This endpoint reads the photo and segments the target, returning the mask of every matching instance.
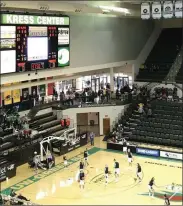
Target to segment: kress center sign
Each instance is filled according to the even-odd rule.
[[[24,25],[69,25],[69,17],[65,17],[49,16],[40,16],[28,15],[10,14],[1,14],[1,24],[8,24],[17,25],[15,24]]]

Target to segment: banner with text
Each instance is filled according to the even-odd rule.
[[[141,6],[141,18],[144,19],[150,19],[150,4],[148,3],[142,3]]]
[[[152,3],[152,18],[155,19],[160,19],[162,16],[162,10],[161,6],[162,6],[160,2],[156,2]]]
[[[4,94],[4,105],[7,105],[12,104],[12,94],[11,90],[7,90],[9,91],[5,91]]]
[[[31,92],[32,98],[36,98],[37,96],[37,86],[32,86],[31,88]]]
[[[175,17],[178,18],[182,18],[183,16],[183,2],[181,1],[176,1],[175,4]]]
[[[144,148],[138,148],[137,146],[136,151],[136,153],[139,154],[150,156],[159,157],[159,150],[148,149]]]
[[[182,160],[183,156],[181,153],[176,153],[165,151],[160,151],[160,157],[164,157],[169,159],[173,159]]]
[[[58,28],[58,45],[65,45],[69,44],[69,28]]]
[[[20,90],[18,89],[14,90],[13,91],[13,103],[17,103],[20,102]]]
[[[1,24],[10,24],[14,25],[18,24],[23,25],[69,25],[69,17],[65,17],[49,16],[37,16],[31,15],[13,14],[1,14]]]
[[[55,84],[53,83],[48,83],[48,89],[47,94],[49,95],[53,95],[53,89]]]
[[[40,85],[39,88],[39,95],[42,97],[46,95],[46,85]]]
[[[29,88],[26,88],[22,89],[22,101],[28,101],[29,99]]]
[[[165,1],[163,5],[163,17],[166,18],[172,18],[173,16],[173,3],[170,1]]]

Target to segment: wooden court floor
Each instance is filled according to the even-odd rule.
[[[83,152],[86,147],[80,148],[72,152],[68,153],[68,157],[70,166],[66,169],[63,168],[63,162],[62,157],[56,157],[56,167],[49,171],[42,171],[37,175],[35,175],[33,170],[29,169],[27,164],[20,166],[17,170],[17,176],[3,183],[2,184],[2,189],[4,193],[8,193],[9,189],[12,188],[18,193],[22,194],[28,198],[30,198],[32,202],[39,204],[51,205],[81,205],[79,204],[88,205],[163,205],[164,203],[162,197],[165,193],[172,197],[171,200],[171,205],[182,205],[182,189],[177,191],[171,191],[167,186],[173,183],[180,185],[182,188],[182,162],[172,161],[161,159],[147,158],[140,156],[134,156],[133,166],[129,167],[126,156],[120,152],[108,151],[105,144],[100,137],[95,140],[95,147],[91,148],[88,144],[89,154],[89,161],[90,165],[85,169],[86,177],[85,189],[82,192],[76,179],[76,174],[78,170],[79,161],[83,156]],[[148,182],[153,177],[155,177],[155,182],[157,187],[155,187],[155,198],[148,197]],[[143,178],[142,183],[135,182],[134,178],[136,177],[136,162],[141,164],[143,172]],[[113,173],[114,157],[120,164],[120,178],[116,184]],[[106,163],[107,165],[108,163],[109,169],[112,173],[109,177],[109,184],[105,188],[103,172]]]

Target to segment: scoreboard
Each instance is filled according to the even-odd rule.
[[[59,67],[65,67],[70,65],[70,39],[69,16],[45,16],[30,14],[16,14],[4,13],[1,14],[0,35],[1,75],[2,74],[17,72],[22,72],[38,70],[45,69],[51,69]]]

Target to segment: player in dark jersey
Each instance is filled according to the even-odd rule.
[[[108,183],[109,171],[108,165],[105,165],[104,174],[105,172],[105,185],[109,184]]]
[[[149,192],[149,196],[155,197],[154,196],[154,187],[153,189],[155,178],[154,180],[154,176],[150,181],[148,185]]]
[[[128,149],[127,154],[128,158],[129,166],[132,166],[132,162],[133,158],[132,153],[131,154],[130,149]]]
[[[119,176],[120,173],[119,162],[116,161],[116,159],[114,159],[114,163],[115,177],[117,183]]]
[[[79,184],[81,189],[84,189],[84,187],[85,181],[84,183],[85,176],[84,171],[80,171],[79,178]]]
[[[140,183],[142,180],[142,171],[141,167],[139,163],[137,163],[137,177],[139,180]]]
[[[68,164],[66,155],[64,155],[63,158],[64,163],[64,167],[65,169],[68,168]]]
[[[79,171],[83,171],[84,169],[84,164],[82,160],[79,165]]]
[[[88,154],[89,156],[88,151],[86,147],[86,150],[84,152],[84,156],[85,166],[88,166],[89,165],[88,160]]]
[[[164,202],[165,200],[164,205],[170,205],[170,201],[167,195],[165,193],[164,196]]]

